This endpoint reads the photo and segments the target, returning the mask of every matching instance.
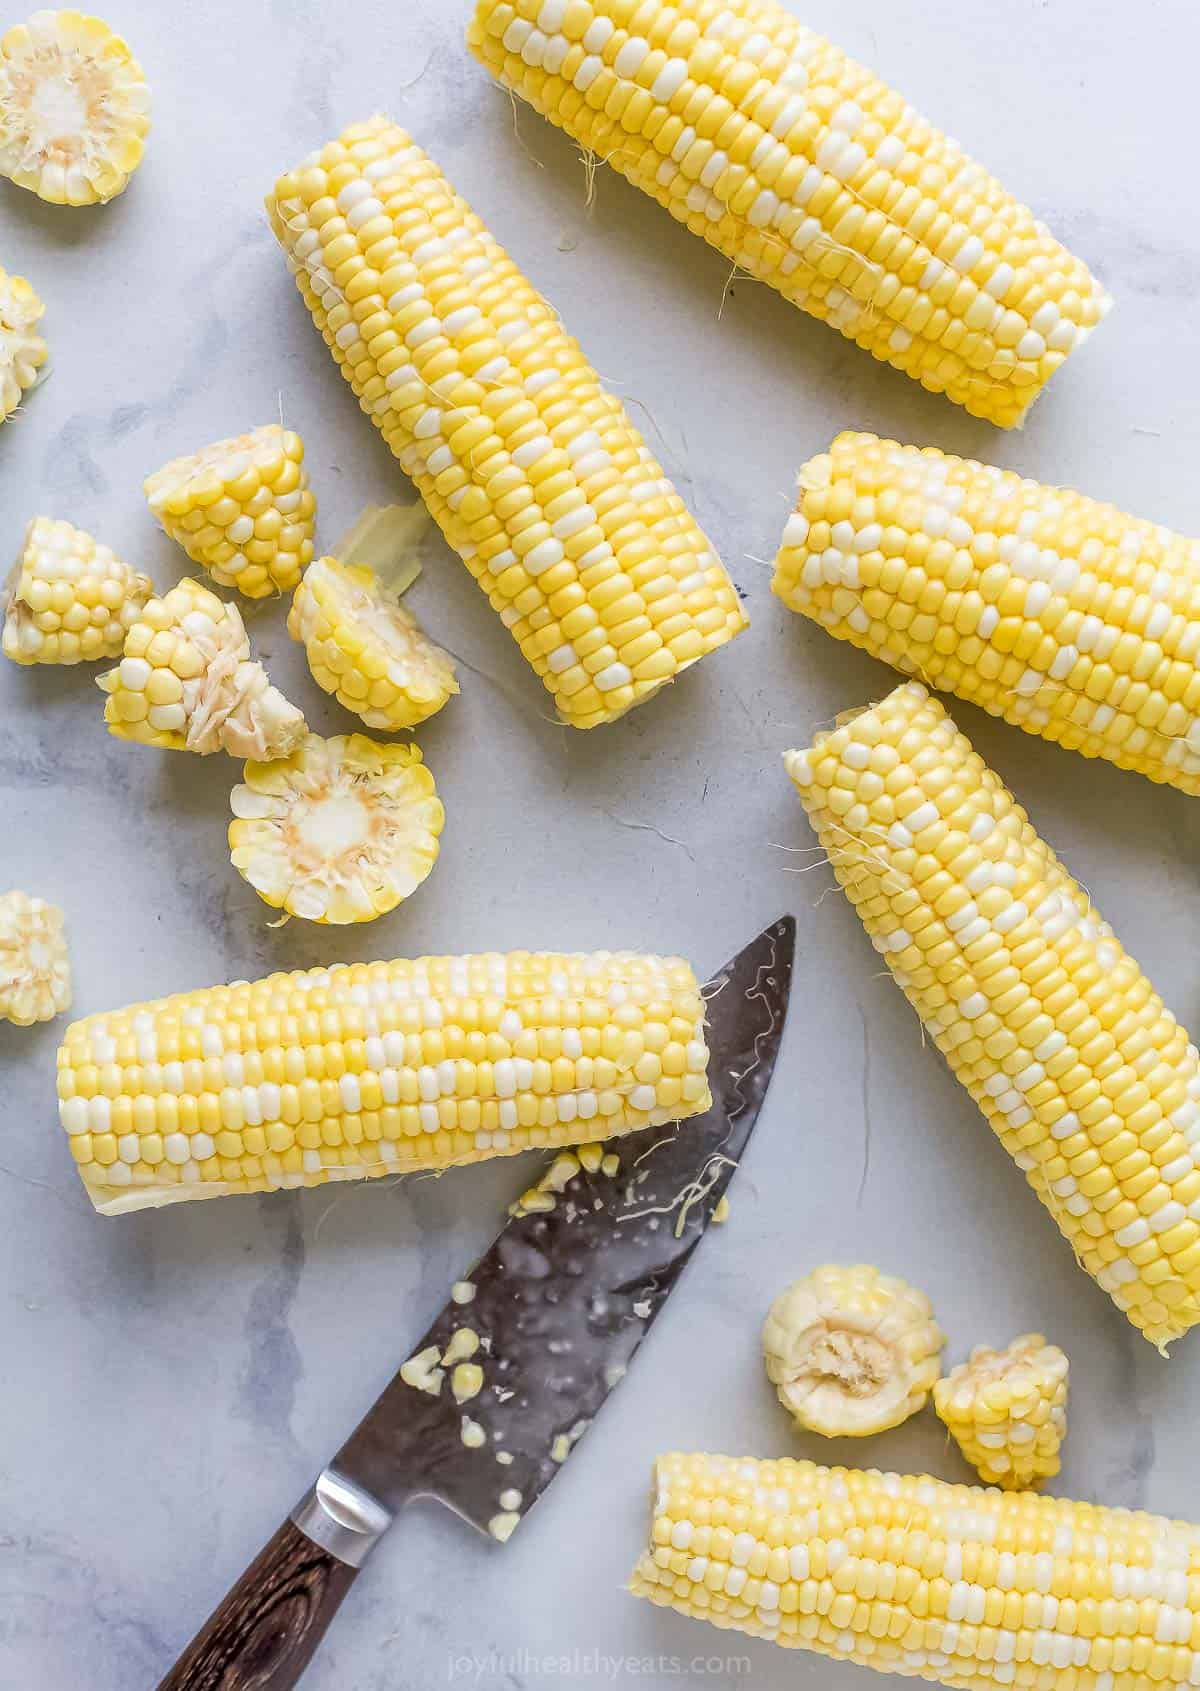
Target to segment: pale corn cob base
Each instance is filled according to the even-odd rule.
[[[972,1352],[969,1360],[936,1384],[935,1409],[967,1460],[987,1484],[1018,1490],[1030,1489],[1061,1471],[1060,1450],[1066,1435],[1069,1363],[1065,1353],[1038,1334],[1024,1335],[1000,1352],[981,1347]]]
[[[1146,1337],[1162,1349],[1200,1319],[1200,1053],[1006,789],[923,686],[910,682],[785,761],[840,884],[921,1021],[1055,1220],[1079,1261]]]
[[[748,625],[735,590],[714,553],[619,402],[603,390],[575,341],[434,165],[399,127],[379,118],[350,129],[278,183],[267,209],[306,303],[339,366],[455,550],[462,557],[570,724],[585,729],[616,719]]]
[[[439,1169],[530,1149],[593,1142],[700,1113],[709,1106],[703,999],[687,963],[627,953],[580,955],[513,953],[346,965],[192,993],[79,1022],[69,1029],[59,1055],[59,1105],[73,1156],[95,1207],[108,1214],[184,1200]]]
[[[47,345],[37,329],[44,314],[44,305],[24,277],[9,274],[0,267],[0,423],[11,417],[21,403],[24,394],[35,386],[48,357]]]
[[[0,895],[0,1021],[7,1020],[23,1027],[50,1020],[70,1009],[72,993],[70,968],[62,912],[56,907],[17,890]]]
[[[1040,485],[994,467],[848,432],[800,471],[798,504],[777,559],[773,589],[786,605],[897,669],[1051,741],[1198,795],[1200,781],[1200,544],[1068,490]]]
[[[38,517],[28,524],[19,556],[10,575],[3,600],[4,624],[0,645],[5,656],[20,664],[74,664],[121,656],[127,631],[154,592],[152,581],[118,558],[112,550],[67,522]]]
[[[1161,1517],[1019,1493],[950,1485],[931,1478],[818,1467],[808,1463],[672,1453],[656,1463],[650,1545],[633,1572],[631,1592],[685,1615],[824,1656],[973,1691],[1009,1686],[1021,1691],[1179,1691],[1200,1681],[1200,1529]]]
[[[479,0],[467,35],[471,49],[497,78],[745,271],[935,393],[942,391],[973,414],[1007,427],[1018,425],[1053,373],[1105,315],[1110,301],[1082,264],[997,182],[878,79],[768,0]]]

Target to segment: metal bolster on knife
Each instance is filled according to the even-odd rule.
[[[393,1515],[376,1497],[332,1467],[327,1467],[292,1513],[291,1520],[313,1542],[350,1567],[360,1568],[379,1540],[392,1524]]]

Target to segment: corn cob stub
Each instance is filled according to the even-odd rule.
[[[197,582],[186,578],[162,598],[151,598],[127,633],[121,664],[97,679],[106,694],[105,720],[115,736],[166,749],[190,751],[205,755],[221,751],[255,762],[290,756],[308,732],[302,714],[273,686],[261,664],[254,660],[240,612]]]
[[[787,1288],[772,1304],[762,1332],[766,1368],[781,1401],[800,1427],[828,1437],[872,1435],[898,1426],[922,1409],[939,1376],[945,1337],[936,1324],[929,1298],[902,1280],[884,1275],[867,1264],[848,1268],[827,1264]]]
[[[448,1167],[527,1149],[588,1143],[695,1115],[709,1106],[703,998],[687,963],[631,953],[543,954],[522,952],[331,967],[188,994],[73,1024],[59,1053],[59,1099],[72,1154],[97,1209],[114,1212],[188,1199]]]
[[[9,274],[0,267],[0,423],[10,417],[20,405],[23,395],[35,385],[48,357],[47,345],[37,329],[44,312],[44,305],[24,277]]]
[[[0,1018],[24,1027],[50,1020],[70,1009],[71,1001],[71,977],[61,909],[16,890],[0,895]]]
[[[304,466],[304,445],[299,435],[278,425],[267,425],[172,461],[145,481],[145,494],[164,531],[219,584],[255,599],[293,590],[312,557],[317,505]]]
[[[40,10],[0,38],[0,174],[54,204],[85,205],[107,202],[122,192],[141,160],[149,124],[149,98],[144,73],[124,40],[99,19],[73,10]]]
[[[785,604],[892,666],[1052,741],[1197,794],[1200,786],[1200,544],[1068,490],[1044,486],[990,466],[848,432],[801,470],[799,499],[777,559],[774,590]]]
[[[548,303],[534,290],[435,166],[399,127],[379,117],[347,131],[278,183],[267,209],[306,303],[339,366],[405,471],[411,475],[449,543],[462,557],[570,724],[585,729],[616,719],[748,625],[733,583],[618,401],[607,393]]]
[[[246,765],[244,781],[230,796],[235,818],[228,831],[233,864],[267,903],[294,916],[321,923],[346,924],[374,920],[407,899],[428,876],[437,858],[445,814],[432,776],[415,745],[379,744],[359,735],[326,740],[310,734],[287,760]]]
[[[1110,304],[1102,288],[1029,211],[885,84],[769,0],[477,0],[468,45],[500,82],[651,196],[738,267],[888,363],[994,424],[1017,425],[1054,372],[1100,321]]]
[[[798,1461],[669,1453],[656,1463],[650,1544],[633,1571],[632,1592],[677,1612],[834,1659],[975,1691],[1010,1685],[1018,1691],[1179,1691],[1200,1681],[1200,1529],[1153,1515],[1039,1496],[944,1483],[928,1477],[824,1468]]]
[[[973,1351],[969,1360],[937,1383],[934,1393],[936,1411],[965,1456],[987,1484],[1018,1490],[1029,1489],[1060,1472],[1060,1449],[1066,1435],[1069,1362],[1064,1352],[1039,1334],[1023,1335],[1001,1351],[981,1347]]]
[[[38,516],[28,524],[19,556],[9,576],[2,605],[4,617],[1,645],[5,656],[20,664],[73,664],[121,656],[127,631],[154,591],[151,579],[135,570],[85,532],[65,522]]]
[[[1052,1215],[1080,1262],[1149,1340],[1163,1348],[1200,1319],[1200,1053],[1009,793],[923,686],[910,682],[785,761],[836,876],[922,1023]]]

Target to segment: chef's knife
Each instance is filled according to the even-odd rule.
[[[503,1543],[567,1460],[639,1346],[708,1226],[757,1119],[775,1065],[790,991],[795,934],[794,918],[784,916],[737,955],[707,986],[712,1108],[671,1128],[651,1128],[604,1146],[604,1165],[592,1170],[558,1158],[551,1164],[531,1208],[520,1205],[483,1259],[453,1289],[450,1301],[360,1425],[158,1687],[160,1691],[286,1691],[295,1686],[370,1551],[407,1502],[430,1496]]]

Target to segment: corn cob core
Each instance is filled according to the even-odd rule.
[[[440,710],[459,689],[451,656],[431,641],[398,597],[390,593],[369,566],[346,566],[330,556],[312,565],[295,593],[288,621],[288,633],[303,645],[311,672],[318,684],[372,728],[395,731],[414,727]]]
[[[1082,264],[1057,243],[1030,212],[876,77],[768,0],[478,0],[467,42],[501,83],[652,197],[738,267],[934,392],[943,392],[973,414],[1006,427],[1019,424],[1049,378],[1105,314],[1110,301]]]
[[[604,391],[575,341],[427,156],[395,125],[378,118],[346,132],[277,184],[267,209],[306,303],[348,382],[421,493],[449,543],[462,557],[571,725],[586,729],[615,719],[748,625],[736,592],[715,554],[618,401]]]
[[[715,1625],[891,1673],[978,1691],[1009,1685],[1020,1691],[1179,1691],[1200,1682],[1200,1529],[1153,1515],[1016,1493],[947,1484],[928,1477],[821,1468],[807,1462],[669,1453],[656,1462],[650,1546],[635,1565],[632,1593]]]
[[[52,204],[86,205],[107,202],[122,192],[141,160],[149,124],[149,99],[144,74],[125,41],[99,19],[71,10],[40,10],[0,38],[0,173]]]
[[[1200,544],[1065,489],[1046,487],[991,466],[848,432],[801,470],[799,499],[777,559],[774,590],[783,601],[849,642],[937,688],[949,691],[1032,733],[1196,794],[1200,788]]]
[[[1064,1352],[1037,1333],[1020,1337],[1002,1351],[980,1347],[973,1351],[969,1360],[937,1383],[934,1393],[936,1411],[965,1456],[987,1484],[1026,1491],[1061,1471],[1060,1450],[1066,1435],[1069,1362]]]
[[[190,751],[205,755],[223,750],[236,757],[261,761],[290,756],[307,732],[303,716],[270,683],[263,666],[253,658],[240,612],[194,580],[184,580],[163,597],[150,599],[127,634],[121,664],[97,679],[106,694],[105,720],[114,736],[162,748]]]
[[[326,740],[310,734],[287,760],[246,764],[244,784],[233,789],[229,841],[233,864],[269,905],[308,920],[335,925],[371,921],[395,908],[428,877],[437,859],[445,814],[432,777],[415,745],[379,744],[359,735]]]
[[[268,425],[172,461],[144,482],[148,503],[168,535],[220,585],[236,589],[251,599],[293,590],[312,557],[316,504],[303,463],[304,447],[300,436],[277,425]]]
[[[785,761],[838,879],[926,1029],[1058,1224],[1080,1262],[1151,1342],[1163,1348],[1200,1319],[1200,1053],[1007,790],[924,687],[910,682]]]
[[[5,656],[20,664],[73,664],[121,656],[127,631],[153,593],[153,583],[85,532],[65,522],[37,516],[27,527],[20,554],[11,572],[5,589],[2,647]]]
[[[62,911],[56,907],[17,890],[0,895],[0,1018],[24,1027],[50,1020],[68,1010],[71,1004],[71,978]]]
[[[39,378],[38,373],[48,358],[48,349],[37,328],[44,313],[44,306],[32,287],[23,277],[12,275],[0,268],[0,423],[10,417],[20,404],[23,394],[35,385]]]
[[[697,1114],[709,1106],[703,1001],[693,973],[684,961],[622,953],[579,955],[521,952],[338,966],[187,994],[76,1023],[59,1052],[60,1115],[95,1207],[109,1213],[187,1199],[447,1167],[532,1148],[592,1142]]]

